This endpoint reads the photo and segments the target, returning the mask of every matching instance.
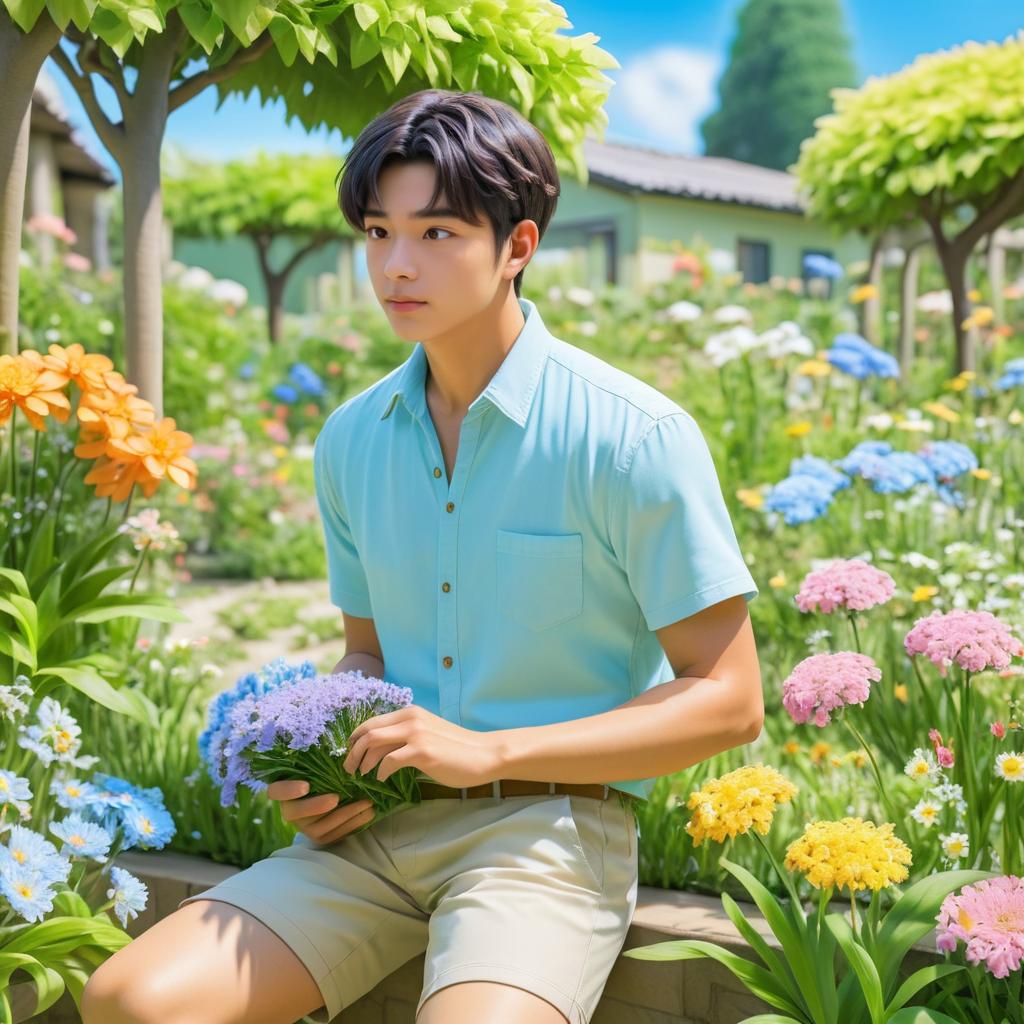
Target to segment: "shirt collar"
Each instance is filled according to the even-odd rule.
[[[534,302],[519,296],[518,301],[526,322],[511,348],[486,387],[469,406],[466,419],[476,415],[486,399],[522,428],[525,424],[543,371],[550,345],[550,335]],[[388,419],[399,397],[413,416],[421,418],[427,414],[425,387],[427,364],[426,354],[422,344],[417,342],[412,353],[399,370],[392,385],[389,402],[381,420]]]

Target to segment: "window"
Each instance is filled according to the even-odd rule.
[[[770,262],[770,245],[766,242],[739,239],[737,264],[744,282],[761,283],[767,281],[771,275]]]

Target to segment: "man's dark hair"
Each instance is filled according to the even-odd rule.
[[[427,88],[404,97],[371,121],[359,134],[340,171],[339,206],[346,220],[360,232],[365,231],[364,210],[383,205],[377,188],[380,171],[395,161],[430,160],[435,166],[437,182],[429,205],[433,207],[442,191],[461,220],[480,225],[480,210],[492,222],[495,239],[495,265],[516,223],[527,218],[536,222],[541,239],[555,210],[560,188],[553,152],[543,134],[510,105],[478,93]],[[520,296],[522,271],[514,279],[515,294]]]

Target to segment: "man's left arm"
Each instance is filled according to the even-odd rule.
[[[500,730],[487,734],[495,746],[496,767],[492,777],[544,781],[555,779],[569,783],[599,783],[655,777],[675,773],[725,750],[750,742],[760,734],[764,716],[763,692],[756,647],[745,598],[739,594],[655,631],[677,678],[651,688],[607,712],[547,725]]]

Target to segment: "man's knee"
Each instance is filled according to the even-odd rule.
[[[568,1024],[565,1015],[550,1002],[535,993],[507,984],[489,981],[455,982],[432,993],[424,1002],[416,1019],[416,1024],[474,1024],[484,1019],[491,1024]]]
[[[160,979],[151,973],[140,976],[128,977],[120,965],[114,962],[116,954],[97,968],[87,982],[82,992],[80,1012],[83,1024],[179,1024],[171,1007],[171,993],[162,990]]]

